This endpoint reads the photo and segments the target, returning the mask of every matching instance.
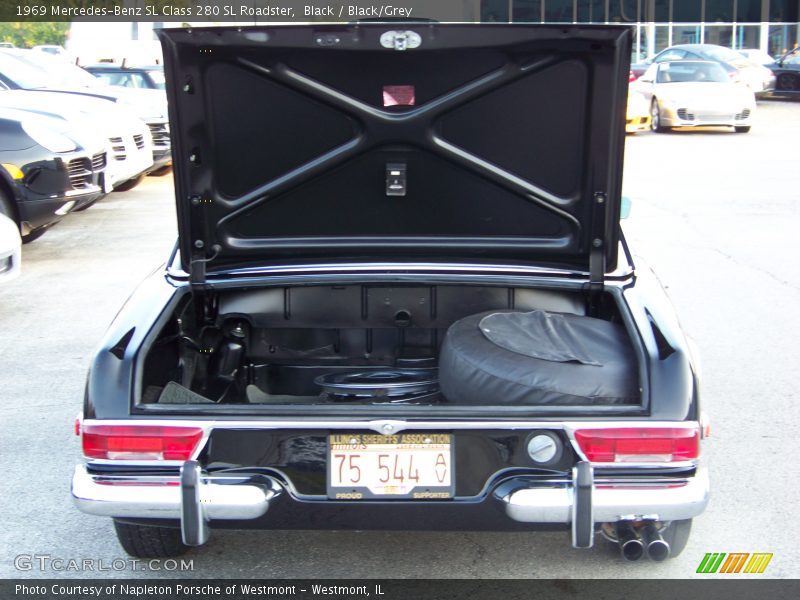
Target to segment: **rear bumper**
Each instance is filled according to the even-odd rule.
[[[611,522],[634,519],[651,519],[665,521],[689,519],[699,515],[704,511],[709,499],[709,480],[706,468],[699,468],[693,477],[671,481],[662,479],[649,482],[643,478],[628,482],[616,480],[593,479],[590,508],[593,522]],[[579,508],[575,486],[570,480],[545,487],[516,489],[503,496],[507,516],[517,521],[526,522],[570,523],[573,519],[573,515]]]
[[[78,509],[88,514],[108,517],[154,519],[182,519],[182,482],[176,477],[138,476],[110,476],[90,474],[82,464],[75,468],[71,490],[73,499]],[[262,484],[252,484],[247,479],[226,477],[201,477],[198,487],[199,503],[207,520],[242,520],[255,519],[265,514],[271,501],[281,490],[279,485],[268,479]]]
[[[180,524],[185,542],[197,545],[208,540],[209,525],[248,528],[299,528],[290,515],[299,516],[298,521],[306,521],[304,513],[334,511],[338,516],[349,511],[361,530],[371,521],[363,517],[370,511],[382,514],[403,529],[414,529],[416,525],[451,517],[465,529],[463,516],[484,514],[501,529],[529,529],[533,526],[571,526],[574,547],[591,547],[596,523],[641,519],[665,521],[691,518],[702,513],[708,501],[709,485],[707,472],[700,467],[693,476],[684,478],[641,478],[624,480],[595,477],[588,463],[583,463],[583,472],[562,480],[539,480],[528,477],[511,477],[498,484],[485,498],[436,502],[341,502],[298,499],[275,478],[263,475],[211,476],[202,472],[195,461],[186,461],[179,477],[91,474],[82,464],[76,468],[72,483],[72,495],[77,508],[88,514],[125,519],[170,520]],[[277,507],[275,524],[266,514],[272,505]],[[403,514],[420,518],[416,521],[395,518]],[[337,528],[348,527],[343,520]]]

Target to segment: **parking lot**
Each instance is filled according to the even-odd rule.
[[[587,551],[572,550],[567,534],[324,532],[213,532],[211,543],[191,553],[193,572],[147,571],[145,577],[257,577],[440,578],[444,577],[691,578],[706,552],[773,552],[765,577],[800,577],[800,551],[794,543],[795,508],[800,490],[795,459],[800,451],[797,339],[800,334],[800,182],[797,145],[800,135],[800,102],[760,101],[758,119],[749,135],[720,130],[684,131],[667,134],[642,133],[627,138],[624,191],[633,201],[632,215],[623,227],[636,254],[646,258],[668,290],[688,334],[697,342],[703,362],[703,404],[712,421],[712,437],[704,447],[711,469],[713,496],[707,512],[696,520],[689,546],[679,558],[661,563],[624,563],[602,543]],[[90,354],[116,312],[138,282],[168,257],[176,232],[171,177],[150,177],[132,191],[111,194],[86,212],[71,215],[37,241],[24,247],[22,277],[0,288],[0,451],[4,464],[4,492],[0,497],[0,511],[6,523],[1,542],[0,577],[137,577],[130,569],[88,572],[33,568],[20,572],[15,556],[30,555],[111,561],[125,556],[115,539],[111,521],[82,514],[71,505],[68,482],[81,451],[71,426],[80,407]]]

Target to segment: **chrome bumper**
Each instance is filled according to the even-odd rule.
[[[78,509],[88,514],[119,518],[180,519],[184,542],[190,545],[199,545],[208,540],[207,522],[211,520],[241,520],[256,519],[266,513],[272,500],[280,494],[282,489],[277,482],[269,478],[264,478],[265,484],[254,484],[237,477],[204,477],[195,461],[188,461],[182,466],[180,482],[173,477],[108,476],[89,473],[84,465],[77,466],[72,480],[71,491],[73,500]]]
[[[699,466],[694,476],[677,479],[645,477],[630,479],[596,477],[590,463],[582,462],[576,466],[571,479],[542,482],[523,478],[510,480],[504,493],[498,487],[494,496],[504,505],[507,516],[515,521],[527,523],[559,523],[571,526],[573,546],[590,547],[593,543],[595,524],[637,519],[660,521],[689,519],[701,514],[709,501],[709,482],[707,470]],[[209,537],[208,522],[212,520],[246,520],[260,518],[284,489],[277,481],[263,476],[257,482],[246,476],[209,476],[203,473],[196,461],[188,461],[182,465],[180,477],[129,476],[90,474],[83,464],[76,467],[72,483],[72,497],[78,509],[88,514],[118,518],[169,519],[180,521],[184,542],[190,545],[202,545]]]
[[[689,519],[702,514],[708,502],[710,486],[707,468],[699,467],[694,476],[682,479],[656,479],[640,478],[630,481],[596,478],[588,464],[582,463],[587,466],[585,472],[589,482],[584,485],[589,490],[579,490],[572,482],[578,480],[577,473],[570,480],[514,490],[501,498],[509,517],[520,522],[573,524],[573,545],[580,547],[591,546],[591,541],[585,531],[579,540],[574,524],[582,520],[592,523],[612,522],[639,519],[665,521]]]

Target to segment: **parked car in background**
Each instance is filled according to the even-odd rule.
[[[655,63],[632,85],[647,98],[650,106],[652,130],[662,132],[672,127],[721,126],[734,127],[737,133],[749,132],[756,106],[754,94],[749,88],[733,82],[723,67],[717,62],[680,60],[680,61]]]
[[[162,65],[129,66],[123,60],[123,64],[104,63],[82,66],[85,70],[91,73],[101,80],[111,85],[140,89],[150,89],[165,90],[165,77]]]
[[[97,137],[91,146],[84,141],[91,136],[81,134],[82,144],[72,135],[67,121],[21,110],[0,108],[0,213],[14,220],[25,243],[37,238],[71,211],[88,206],[103,195],[102,179],[107,159],[102,140]]]
[[[636,133],[642,131],[648,131],[651,127],[651,120],[650,107],[645,97],[633,87],[629,87],[626,115],[626,133]]]
[[[775,89],[776,95],[791,94],[796,94],[800,93],[800,48],[794,48],[782,56],[776,59],[774,66],[771,67],[776,76],[777,80]]]
[[[654,63],[672,62],[682,60],[695,60],[714,61],[723,66],[731,80],[740,81],[745,84],[759,97],[767,96],[775,87],[776,80],[774,74],[767,68],[750,60],[738,52],[725,47],[712,44],[682,44],[669,47],[659,53],[650,61],[633,65],[631,69],[637,76],[641,76],[650,65]]]
[[[774,58],[766,52],[758,49],[737,49],[736,51],[753,62],[760,64],[772,70],[776,63]]]
[[[7,282],[19,276],[21,269],[21,240],[18,227],[15,221],[3,214],[0,214],[0,284]]]
[[[107,84],[83,69],[54,56],[35,53],[28,50],[14,50],[5,52],[29,66],[33,73],[26,74],[24,86],[18,77],[13,83],[27,89],[89,95],[113,101],[126,108],[147,124],[151,134],[152,141],[153,163],[148,169],[148,173],[162,173],[170,167],[172,159],[166,95],[164,90],[126,88]],[[134,183],[130,183],[119,188],[130,189]],[[40,76],[35,76],[38,71],[42,72]]]
[[[31,48],[31,51],[44,53],[52,56],[56,56],[68,59],[69,58],[69,54],[65,48],[59,45],[36,45]]]
[[[132,181],[136,181],[153,165],[151,134],[146,124],[113,102],[96,97],[62,93],[42,93],[37,91],[4,89],[0,88],[0,107],[14,108],[60,119],[67,122],[76,135],[85,134],[102,139],[107,156],[107,167],[103,180],[103,189],[107,192],[125,187]]]

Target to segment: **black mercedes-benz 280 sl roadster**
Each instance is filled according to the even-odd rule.
[[[631,33],[625,26],[370,24],[162,30],[173,136],[179,242],[165,269],[148,278],[118,314],[92,361],[80,427],[85,463],[76,467],[71,492],[80,511],[113,518],[120,543],[133,556],[168,556],[206,542],[213,528],[569,530],[573,547],[591,547],[598,534],[620,547],[623,557],[662,560],[684,549],[692,521],[706,506],[710,486],[700,453],[702,432],[695,359],[655,276],[635,266],[620,231],[622,163]]]

